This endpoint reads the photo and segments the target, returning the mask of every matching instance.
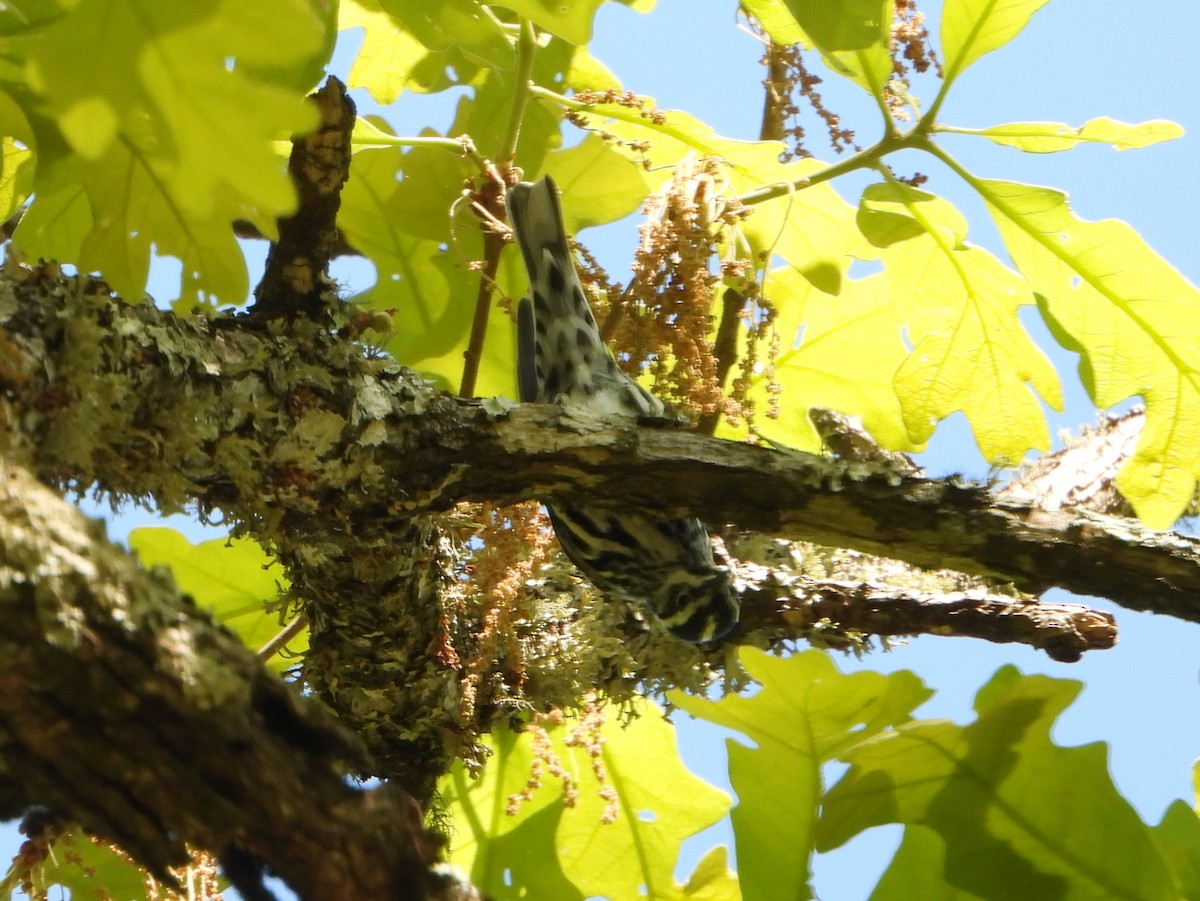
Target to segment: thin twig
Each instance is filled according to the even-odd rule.
[[[468,346],[464,354],[464,366],[459,395],[463,397],[473,397],[478,376],[491,308],[500,253],[505,243],[504,237],[497,232],[487,231],[483,235],[484,260],[477,294]],[[499,186],[489,182],[485,187],[482,204],[489,213],[497,215],[502,213],[502,204]]]
[[[299,613],[255,653],[258,659],[264,662],[268,660],[281,650],[309,624],[306,614]]]

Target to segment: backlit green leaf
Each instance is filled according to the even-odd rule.
[[[469,875],[472,882],[494,901],[525,898],[552,898],[564,901],[581,901],[585,897],[564,875],[555,850],[555,831],[565,811],[561,783],[552,776],[544,777],[529,799],[518,802],[513,799],[525,791],[530,782],[534,759],[531,735],[497,728],[485,741],[493,753],[477,777],[468,777],[459,762],[439,781],[438,792],[454,827],[448,848],[449,861]]]
[[[621,152],[639,164],[648,162],[651,168],[673,166],[688,156],[721,157],[735,173],[753,179],[761,184],[781,180],[777,177],[783,168],[778,158],[786,145],[777,141],[747,141],[725,138],[717,134],[711,126],[680,110],[664,110],[660,120],[654,121],[642,116],[636,111],[618,104],[598,103],[589,106],[583,115],[600,130],[617,138],[623,143],[615,145]],[[644,142],[649,142],[649,148],[642,149]],[[645,98],[648,104],[653,104],[652,98]]]
[[[894,450],[917,450],[904,426],[893,380],[909,352],[903,342],[903,327],[909,306],[889,298],[886,277],[881,273],[862,279],[849,279],[837,269],[836,294],[829,294],[813,286],[811,277],[787,267],[774,270],[766,282],[766,292],[779,309],[776,325],[782,344],[773,375],[782,389],[780,418],[759,423],[767,437],[793,447],[817,450],[821,443],[807,415],[812,407],[831,409],[859,418],[866,429],[883,445]],[[752,380],[752,396],[761,407],[769,402],[766,377],[761,375]],[[865,346],[872,348],[869,354],[859,352]]]
[[[531,21],[540,28],[550,32],[571,43],[578,45],[586,44],[591,40],[593,19],[597,10],[605,0],[578,0],[569,3],[562,0],[504,0],[503,5]]]
[[[1157,254],[1125,223],[1113,220],[1090,222],[1076,218],[1060,191],[1007,182],[983,181],[975,184],[988,204],[1011,256],[1036,293],[1044,314],[1082,351],[1081,376],[1095,403],[1103,408],[1140,395],[1147,407],[1146,423],[1136,450],[1118,474],[1117,486],[1147,524],[1164,529],[1180,515],[1193,493],[1200,466],[1200,291]]]
[[[18,873],[14,867],[0,882],[0,898],[30,898],[21,888],[21,876],[32,875],[30,887],[33,891],[32,898],[64,898],[63,889],[69,890],[72,901],[106,901],[110,899],[136,899],[146,897],[146,873],[130,859],[107,845],[94,840],[79,830],[73,829],[58,836],[50,846],[50,853],[28,874]]]
[[[638,211],[649,191],[648,176],[642,169],[594,135],[588,135],[583,142],[573,147],[548,154],[543,172],[551,174],[562,193],[563,211],[566,227],[571,234],[585,227],[613,222]],[[526,173],[526,178],[533,178],[532,173]]]
[[[1128,124],[1106,117],[1094,118],[1078,128],[1056,122],[1023,122],[1003,124],[982,129],[947,129],[955,133],[974,134],[986,137],[995,143],[1013,147],[1030,153],[1051,153],[1073,149],[1082,143],[1097,143],[1110,144],[1117,151],[1139,148],[1182,137],[1184,132],[1179,124],[1166,120],[1151,120],[1136,124]]]
[[[28,198],[33,186],[35,161],[33,151],[27,147],[21,146],[11,138],[5,137],[0,144],[0,221],[5,221],[17,211]]]
[[[1065,749],[1051,742],[1050,731],[1059,715],[1078,694],[1080,683],[1041,676],[1022,676],[1014,667],[1003,667],[975,697],[976,721],[964,727],[945,721],[910,722],[863,741],[843,756],[852,768],[827,795],[817,831],[819,849],[834,849],[862,830],[886,823],[922,824],[938,832],[945,846],[945,878],[950,885],[989,899],[1057,898],[1066,901],[1098,898],[1149,901],[1178,897],[1171,875],[1146,826],[1115,789],[1108,774],[1106,747],[1099,743]]]
[[[796,21],[805,33],[822,52],[862,50],[883,41],[891,24],[889,3],[885,0],[783,0]]]
[[[279,564],[265,554],[258,544],[246,539],[219,539],[193,544],[175,529],[162,527],[133,529],[128,541],[144,566],[166,566],[179,588],[191,596],[199,606],[211,611],[215,619],[233,630],[250,649],[258,650],[283,628],[278,616],[265,610],[264,604],[275,599],[288,583]],[[267,665],[284,670],[294,662],[276,654]],[[302,636],[291,641],[288,646],[293,653],[303,651],[307,646],[307,640]]]
[[[902,309],[905,331],[914,348],[897,372],[894,383],[910,438],[917,445],[929,438],[938,422],[959,410],[967,415],[983,456],[994,462],[1018,462],[1028,449],[1045,449],[1050,438],[1038,395],[1057,410],[1062,404],[1058,378],[1050,363],[1019,323],[1019,308],[1036,302],[1025,281],[983,249],[965,244],[966,220],[945,201],[906,185],[890,184],[866,190],[860,220],[877,243],[900,241],[882,253],[893,304]]]
[[[949,246],[958,247],[966,238],[967,222],[960,212],[945,200],[927,192],[899,182],[874,183],[866,188],[861,198],[856,221],[863,234],[876,247],[887,247],[910,238],[926,234],[932,229],[942,234]]]
[[[617,793],[616,820],[603,823],[611,803],[583,782],[576,806],[564,814],[558,827],[556,839],[564,872],[586,895],[635,901],[640,898],[675,898],[681,891],[673,876],[682,841],[721,820],[731,804],[728,796],[689,773],[680,761],[673,727],[662,718],[660,709],[646,703],[641,716],[624,728],[612,718],[606,722],[598,758],[606,771],[608,782]],[[594,764],[586,748],[574,747],[568,749],[575,772],[586,774]]]
[[[795,44],[817,48],[831,69],[879,97],[891,73],[891,62],[888,50],[890,27],[894,17],[894,3],[889,0],[852,0],[846,3],[835,0],[755,0],[742,5],[758,21],[775,42],[786,45]]]
[[[991,462],[1014,464],[1030,449],[1047,450],[1050,436],[1039,396],[1056,409],[1062,409],[1061,390],[1054,368],[1020,323],[1018,309],[1035,301],[1024,280],[981,248],[968,246],[953,248],[928,236],[911,241],[886,256],[888,282],[894,299],[916,298],[908,323],[908,333],[915,346],[897,373],[895,383],[909,435],[916,444],[926,441],[939,422],[959,410],[966,415],[983,456]]]
[[[904,829],[902,842],[870,896],[869,901],[908,901],[917,897],[924,901],[981,901],[979,896],[952,886],[945,880],[945,844],[935,830],[916,825],[908,825]]]
[[[498,731],[489,741],[495,752],[476,781],[467,780],[458,767],[438,785],[456,827],[450,848],[450,861],[470,873],[473,881],[494,901],[522,898],[578,899],[597,896],[616,901],[689,898],[737,901],[736,887],[722,857],[709,854],[684,887],[675,882],[673,874],[682,841],[718,821],[728,809],[729,798],[687,772],[679,761],[673,728],[662,719],[661,711],[647,703],[626,726],[611,712],[596,732],[581,729],[576,719],[546,727],[548,741],[535,752],[533,734]],[[546,771],[548,754],[572,781],[574,798],[570,807],[564,805],[562,780]],[[528,787],[535,756],[542,761],[539,785],[525,801],[513,800]],[[596,780],[597,765],[604,771],[604,782]]]
[[[778,886],[788,886],[791,898],[811,897],[809,860],[814,846],[813,827],[823,787],[820,767],[866,737],[908,721],[912,710],[931,694],[912,673],[902,672],[889,676],[873,673],[841,674],[824,651],[811,650],[783,660],[749,647],[739,650],[742,665],[763,688],[751,697],[729,695],[717,702],[673,693],[672,703],[704,720],[738,731],[753,742],[754,748],[729,739],[730,779],[739,801],[731,816],[736,836],[740,883],[747,899],[778,898]]]
[[[339,26],[343,31],[361,27],[364,32],[363,42],[348,74],[347,81],[350,88],[365,88],[378,103],[387,105],[396,101],[409,84],[414,73],[430,52],[411,32],[398,26],[394,18],[380,8],[378,0],[340,0]]]
[[[744,0],[742,6],[762,27],[774,42],[783,45],[802,44],[807,47],[812,47],[812,42],[799,24],[788,3],[783,0]]]
[[[246,300],[246,266],[230,233],[233,219],[272,220],[295,206],[281,140],[310,129],[317,116],[296,85],[311,78],[315,60],[328,50],[327,27],[306,0],[271,0],[248,5],[234,0],[211,0],[190,4],[165,4],[140,0],[81,0],[66,12],[11,43],[10,56],[24,60],[30,87],[37,93],[39,159],[30,224],[22,228],[22,249],[33,255],[54,244],[60,260],[101,272],[125,296],[136,299],[143,294],[150,250],[180,258],[183,269],[180,306]],[[120,53],[97,35],[121,35]],[[86,211],[72,189],[82,185]],[[268,27],[274,39],[261,40]]]
[[[1192,807],[1182,800],[1171,803],[1161,821],[1154,829],[1154,834],[1166,860],[1170,865],[1182,889],[1181,897],[1189,899],[1200,899],[1200,819]]]
[[[985,54],[997,49],[1016,37],[1034,14],[1050,0],[946,0],[942,10],[941,42],[946,84],[950,84],[968,67]]]

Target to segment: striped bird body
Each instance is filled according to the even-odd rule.
[[[574,267],[554,183],[548,176],[535,183],[520,183],[509,190],[507,202],[510,220],[529,276],[532,299],[523,299],[518,306],[518,375],[522,401],[574,405],[602,415],[663,416],[666,406],[620,370],[604,344]],[[692,642],[720,639],[737,623],[739,603],[728,569],[716,565],[708,534],[698,519],[664,519],[647,513],[606,506],[557,503],[546,507],[564,552],[599,590],[627,601],[645,602],[674,635]]]

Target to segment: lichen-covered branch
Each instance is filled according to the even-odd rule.
[[[1116,643],[1117,629],[1113,615],[1081,604],[1049,602],[955,572],[922,570],[897,561],[852,552],[746,533],[732,537],[731,549],[741,562],[743,613],[740,629],[750,635],[805,637],[815,644],[858,650],[871,635],[884,638],[923,635],[978,638],[996,643],[1021,643],[1045,651],[1051,658],[1064,662],[1076,662],[1085,651],[1110,648]]]
[[[188,861],[185,844],[207,848],[244,870],[267,865],[305,899],[423,898],[429,847],[412,800],[395,790],[362,792],[345,783],[343,766],[370,767],[360,741],[315,703],[301,698],[266,670],[237,639],[204,616],[163,577],[142,570],[126,551],[104,540],[103,530],[22,469],[3,463],[0,476],[0,815],[8,819],[35,802],[122,846],[162,878],[167,867]]]
[[[617,504],[652,506],[671,515],[699,514],[708,521],[897,559],[929,569],[952,569],[1012,584],[1034,595],[1054,586],[1138,608],[1200,621],[1200,542],[1177,534],[1152,532],[1133,521],[1084,512],[1047,512],[1018,501],[999,501],[984,487],[911,475],[883,463],[856,463],[715,440],[671,426],[604,419],[548,406],[522,405],[504,409],[434,393],[415,375],[332,338],[303,344],[285,334],[262,335],[221,321],[181,320],[151,308],[120,303],[95,282],[58,279],[43,269],[0,284],[0,310],[7,308],[6,422],[21,425],[8,441],[47,479],[82,486],[95,482],[118,494],[152,498],[169,511],[195,500],[203,510],[221,510],[244,531],[271,545],[302,542],[310,564],[347,551],[356,522],[399,522],[416,514],[443,512],[460,500],[512,500],[583,494]]]

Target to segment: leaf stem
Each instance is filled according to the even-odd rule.
[[[471,160],[482,173],[487,173],[490,165],[489,161],[479,152],[470,136],[464,134],[457,137],[436,137],[432,136],[412,137],[393,136],[380,132],[373,132],[368,135],[356,134],[351,137],[350,144],[360,148],[383,147],[428,147],[441,148],[456,152]]]
[[[744,205],[751,206],[793,193],[836,178],[855,170],[876,167],[884,156],[902,149],[922,146],[924,136],[913,131],[888,135],[870,147],[812,174],[790,182],[782,181],[769,184],[740,196],[738,200]]]
[[[507,171],[515,155],[526,106],[533,86],[530,81],[537,44],[537,38],[531,21],[525,18],[521,18],[517,47],[517,60],[512,104],[503,140],[499,149],[497,157],[502,171]]]

